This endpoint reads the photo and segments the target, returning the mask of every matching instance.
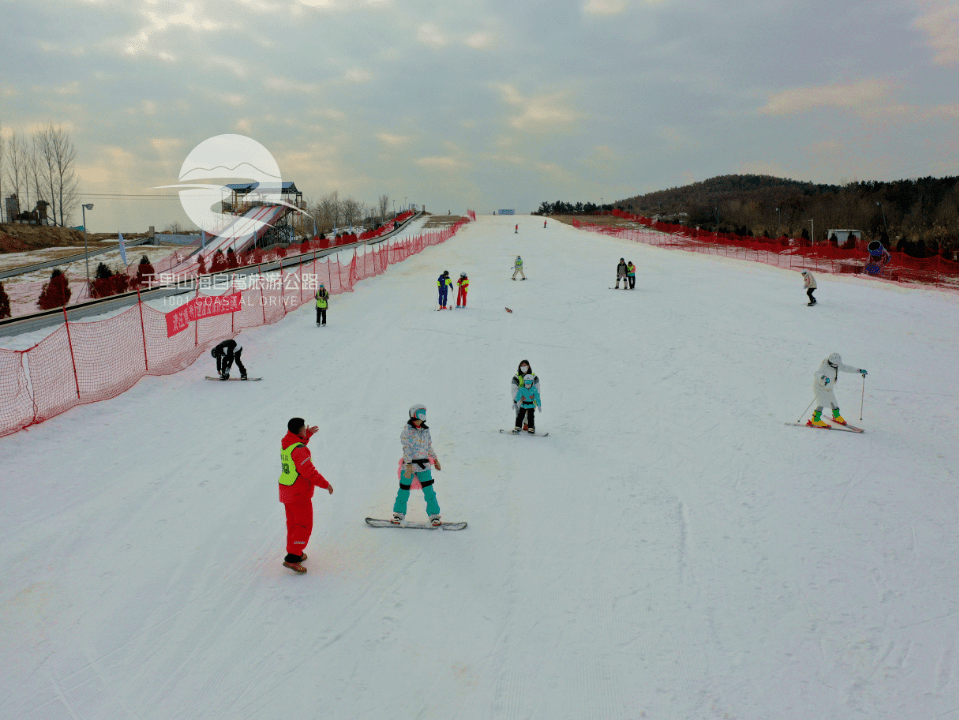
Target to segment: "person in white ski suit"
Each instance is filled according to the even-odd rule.
[[[817,288],[817,283],[812,273],[807,270],[802,270],[802,275],[807,296],[809,299],[808,305],[815,305],[817,302],[813,295],[814,292]]]
[[[821,419],[822,410],[826,404],[830,405],[835,423],[847,424],[840,411],[834,392],[838,379],[838,372],[855,373],[860,373],[864,378],[867,374],[867,370],[843,364],[839,353],[832,353],[824,360],[814,375],[813,388],[816,398],[817,406],[807,424],[816,427],[828,427],[827,423]]]

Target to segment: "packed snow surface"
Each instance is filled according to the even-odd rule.
[[[807,307],[800,274],[768,266],[634,244],[530,217],[481,217],[443,245],[428,249],[331,301],[327,328],[316,328],[311,306],[240,336],[246,365],[259,384],[204,382],[214,365],[207,354],[179,375],[147,378],[113,401],[82,407],[0,441],[0,717],[17,719],[558,718],[922,719],[959,717],[959,500],[956,471],[959,466],[959,303],[955,296],[856,278],[819,275],[818,307]],[[461,532],[369,528],[364,516],[388,517],[396,490],[399,435],[411,404],[424,402],[442,469],[435,484],[445,519],[470,522]],[[315,464],[336,489],[314,497],[315,525],[304,577],[283,568],[285,525],[277,489],[280,443],[288,418],[299,415],[321,428],[310,444]],[[812,398],[812,373],[831,351],[870,375],[840,375],[837,392],[845,418],[868,429],[862,435],[789,426]],[[544,410],[536,422],[547,438],[501,435],[511,425],[510,378],[522,358],[541,376]],[[436,277],[444,270],[470,273],[469,309],[435,313]],[[620,256],[639,267],[636,291],[610,291]],[[523,255],[528,281],[510,281],[515,254]],[[422,494],[413,492],[409,519],[426,518]]]

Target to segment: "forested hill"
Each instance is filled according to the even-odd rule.
[[[627,198],[609,206],[648,216],[658,216],[673,222],[743,234],[777,236],[784,234],[794,237],[814,229],[818,239],[825,239],[828,229],[858,229],[868,238],[882,239],[885,243],[910,249],[921,255],[943,249],[959,249],[959,177],[929,177],[888,182],[869,181],[853,182],[841,186],[812,183],[761,175],[724,175],[689,185]]]

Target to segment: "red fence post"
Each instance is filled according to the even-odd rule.
[[[266,324],[265,311],[265,307],[263,291],[263,280],[261,267],[262,266],[258,265],[258,283],[260,287],[261,299],[261,307],[263,322],[263,324]]]
[[[138,296],[138,304],[141,326],[141,331],[143,342],[144,355],[145,367],[145,371],[148,372],[149,370],[146,342],[144,320],[143,321],[142,302],[140,296],[139,286],[137,290]]]
[[[68,340],[74,372],[76,392],[78,400],[80,399],[80,390],[79,388],[77,372],[69,325],[66,309],[64,305],[63,309],[66,331],[67,329]]]

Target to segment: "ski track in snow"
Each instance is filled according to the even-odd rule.
[[[815,314],[807,309],[798,273],[742,261],[644,246],[559,225],[512,231],[517,218],[481,217],[452,238],[331,299],[328,326],[316,329],[308,306],[277,324],[243,332],[244,360],[263,383],[206,383],[208,356],[177,375],[145,379],[115,400],[78,408],[0,442],[0,717],[35,719],[292,718],[596,719],[912,718],[959,717],[957,450],[959,317],[956,296],[827,275]],[[376,531],[362,519],[390,513],[407,407],[424,402],[442,470],[435,485],[445,519],[470,521],[463,533]],[[276,488],[278,446],[288,418],[296,414],[321,428],[310,444],[316,467],[334,484],[334,495],[318,490],[306,576],[282,568],[285,528]],[[786,426],[811,399],[811,374],[832,350],[869,371],[859,423],[860,378],[841,374],[836,392],[845,416],[866,434],[818,433]],[[545,439],[500,434],[512,421],[508,381],[522,357],[542,379],[544,410],[535,420]],[[436,276],[470,272],[469,309],[436,314]],[[622,255],[638,264],[637,290],[611,293],[607,288]],[[525,259],[528,282],[509,280],[517,253]],[[413,492],[408,515],[425,520],[423,497]]]

